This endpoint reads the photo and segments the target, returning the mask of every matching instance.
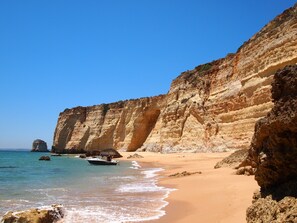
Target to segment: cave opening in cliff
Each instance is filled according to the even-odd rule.
[[[135,151],[141,147],[144,143],[154,127],[157,121],[160,114],[160,110],[158,109],[148,109],[148,110],[144,112],[141,116],[137,118],[134,124],[134,129],[132,138],[130,143],[127,149],[127,151],[131,152]]]

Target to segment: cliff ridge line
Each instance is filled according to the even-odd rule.
[[[194,69],[184,72],[172,81],[168,94],[154,97],[123,101],[114,103],[68,109],[60,113],[54,136],[53,150],[57,152],[81,152],[98,150],[106,148],[113,148],[128,151],[139,150],[143,151],[172,152],[186,151],[193,152],[222,151],[230,149],[247,149],[250,144],[254,130],[254,126],[257,120],[265,116],[271,109],[273,105],[271,95],[271,85],[274,74],[277,70],[291,64],[297,64],[297,3],[292,8],[288,9],[265,26],[238,49],[236,53],[228,55],[224,58],[198,66]]]

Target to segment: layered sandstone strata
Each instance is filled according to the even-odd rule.
[[[256,168],[255,174],[255,178],[261,187],[261,191],[254,198],[254,203],[247,211],[247,223],[268,222],[297,222],[297,130],[297,65],[293,66],[289,66],[284,69],[277,72],[272,87],[272,97],[274,102],[274,106],[267,116],[258,121],[255,128],[255,132],[247,160],[249,164]]]
[[[66,109],[59,117],[55,133],[54,144],[54,152],[82,152],[85,150],[97,150],[103,148],[124,148],[128,151],[134,151],[141,147],[151,132],[160,116],[161,108],[164,107],[164,100],[165,96],[161,95],[156,97],[125,101],[109,104],[105,104],[89,107],[79,107],[71,109]]]
[[[235,149],[248,148],[253,134],[255,122],[260,118],[264,117],[272,107],[271,94],[271,83],[276,70],[290,64],[297,64],[297,59],[297,5],[287,10],[268,24],[259,32],[241,46],[235,54],[229,54],[224,58],[199,66],[192,70],[184,72],[173,81],[167,95],[126,101],[89,107],[80,107],[68,109],[61,113],[55,131],[53,147],[56,152],[71,151],[76,152],[80,151],[101,149],[110,147],[130,151],[134,151],[138,149],[144,150],[168,152],[181,151],[221,151],[227,149]]]

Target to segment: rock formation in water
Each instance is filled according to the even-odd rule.
[[[34,140],[32,144],[32,148],[31,152],[49,152],[48,148],[47,147],[47,143],[44,141],[40,139],[35,139],[37,140]]]
[[[272,98],[275,105],[265,118],[260,119],[256,124],[253,138],[246,163],[256,168],[255,177],[262,190],[254,196],[254,201],[252,206],[247,209],[247,223],[266,222],[270,222],[274,223],[283,222],[297,222],[297,130],[297,65],[291,65],[281,70],[276,73],[272,85]]]
[[[52,159],[48,156],[42,156],[38,159],[41,161],[49,161]]]
[[[31,210],[12,212],[13,211],[8,212],[2,217],[1,222],[2,223],[54,223],[56,222],[64,216],[63,209],[64,208],[60,205],[53,205],[49,207],[42,209],[29,209]]]
[[[184,72],[173,81],[168,94],[154,97],[123,101],[113,103],[87,107],[78,107],[66,110],[60,113],[54,135],[53,152],[72,152],[77,153],[108,148],[122,149],[126,151],[159,151],[164,152],[187,151],[222,151],[228,149],[239,149],[248,148],[253,135],[255,122],[266,115],[273,105],[271,98],[271,83],[276,70],[290,64],[296,64],[297,60],[297,5],[283,12],[239,48],[235,54],[229,54],[224,58],[199,66],[192,70]]]

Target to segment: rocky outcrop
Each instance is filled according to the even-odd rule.
[[[56,222],[64,216],[63,209],[64,208],[60,205],[51,205],[53,206],[47,208],[41,209],[31,209],[26,211],[14,212],[8,212],[2,217],[1,222],[2,223],[54,223]]]
[[[255,179],[262,188],[266,188],[277,185],[283,182],[286,182],[297,176],[297,93],[297,65],[293,66],[289,66],[284,69],[277,72],[272,86],[272,95],[274,102],[274,106],[265,118],[263,118],[256,123],[254,136],[251,144],[251,148],[249,152],[249,159],[251,164],[257,168]]]
[[[182,172],[178,172],[170,175],[167,177],[182,177],[198,174],[202,174],[202,172],[201,171],[193,172],[184,171]]]
[[[234,173],[237,175],[243,175],[250,176],[255,174],[256,168],[254,168],[251,166],[243,166],[245,167],[241,167],[237,168],[236,172]]]
[[[233,168],[236,169],[235,174],[238,175],[245,175],[247,176],[254,175],[256,168],[248,164],[246,164],[246,162],[248,155],[248,150],[246,149],[242,149],[234,152],[230,155],[217,163],[214,167],[215,169],[223,167]]]
[[[235,168],[237,167],[247,158],[248,154],[248,150],[246,149],[242,149],[234,152],[230,155],[217,163],[214,167],[215,169],[223,167],[228,167]]]
[[[137,159],[144,158],[144,157],[136,153],[132,155],[130,155],[126,158],[128,159]]]
[[[47,143],[44,141],[40,139],[35,139],[37,140],[34,140],[32,144],[32,148],[31,152],[49,152],[48,148],[47,147]]]
[[[261,187],[260,193],[256,196],[253,205],[247,211],[247,222],[251,223],[258,222],[297,222],[297,137],[297,65],[293,65],[281,70],[276,73],[272,85],[272,97],[274,102],[274,106],[267,116],[258,121],[255,127],[255,131],[249,152],[248,158],[245,162],[256,168],[255,178]]]
[[[265,222],[273,223],[293,223],[297,222],[297,199],[293,197],[288,196],[279,201],[273,199],[271,195],[267,196],[268,197],[263,198],[259,196],[254,199],[254,204],[247,209],[247,223],[267,223]]]
[[[266,115],[272,107],[271,90],[271,84],[275,71],[288,65],[297,63],[297,4],[278,16],[239,48],[235,54],[229,54],[224,58],[199,66],[192,70],[184,72],[172,82],[168,94],[155,97],[124,101],[87,107],[78,107],[66,110],[60,114],[54,135],[53,152],[74,152],[78,153],[106,148],[122,149],[126,151],[158,151],[165,152],[188,151],[192,152],[211,151],[223,151],[227,149],[248,149],[254,130],[255,122]]]

